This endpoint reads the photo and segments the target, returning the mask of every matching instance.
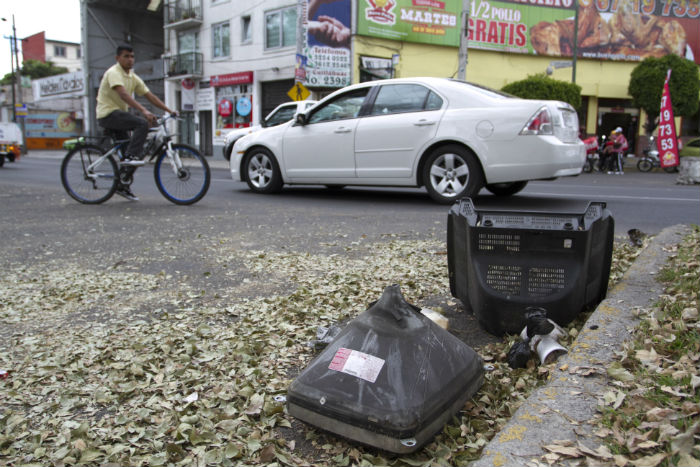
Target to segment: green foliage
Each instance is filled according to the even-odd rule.
[[[700,84],[698,65],[691,61],[673,54],[669,54],[661,58],[648,57],[635,67],[631,74],[628,92],[633,98],[634,104],[640,107],[647,113],[649,120],[644,127],[650,134],[656,126],[654,122],[659,113],[664,80],[668,69],[672,70],[669,86],[674,115],[678,117],[683,116],[691,116],[697,112],[699,104]]]
[[[23,62],[22,67],[20,71],[22,76],[27,76],[33,79],[37,79],[60,74],[67,73],[68,69],[64,67],[56,66],[50,61],[44,62],[30,59]],[[8,73],[0,80],[0,84],[7,85],[12,84],[12,73]]]
[[[543,74],[529,75],[526,79],[511,83],[503,87],[502,91],[526,99],[543,99],[564,101],[570,104],[576,109],[580,108],[581,104],[581,87],[576,84],[557,80],[550,78]]]

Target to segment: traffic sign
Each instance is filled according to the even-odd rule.
[[[15,106],[15,115],[18,117],[26,117],[28,114],[26,104],[22,104],[16,103]]]
[[[287,95],[294,101],[302,101],[307,99],[310,95],[310,91],[300,82],[296,82],[294,86],[288,91]]]

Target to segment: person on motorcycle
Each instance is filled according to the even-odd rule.
[[[608,170],[607,174],[622,174],[622,164],[620,158],[629,147],[628,143],[624,135],[621,127],[617,127],[613,131],[609,140],[605,145],[600,164],[601,171],[607,167],[611,169],[615,161],[613,158],[617,157],[619,162],[619,166],[614,168],[617,170]]]

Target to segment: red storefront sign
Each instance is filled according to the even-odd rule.
[[[212,76],[210,81],[211,85],[215,87],[236,85],[253,83],[253,71],[248,71],[244,72],[233,73],[221,75]]]
[[[669,68],[664,84],[659,117],[659,125],[657,145],[660,157],[661,168],[679,166],[679,160],[676,131],[671,99],[668,82],[672,71]]]
[[[218,107],[218,113],[223,117],[227,117],[231,115],[233,110],[233,106],[232,102],[228,99],[223,99],[219,102]]]

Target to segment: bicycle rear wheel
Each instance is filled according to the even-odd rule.
[[[210,183],[210,169],[207,162],[196,148],[183,144],[172,144],[172,150],[177,153],[182,164],[182,169],[176,170],[167,155],[167,148],[156,159],[154,170],[154,176],[156,185],[163,196],[170,201],[179,205],[188,205],[197,202],[207,193]]]
[[[85,145],[76,147],[65,156],[61,166],[61,181],[66,192],[77,201],[84,204],[99,204],[109,199],[116,190],[119,179],[117,164],[111,156],[100,160],[104,153],[100,147],[95,145]]]

